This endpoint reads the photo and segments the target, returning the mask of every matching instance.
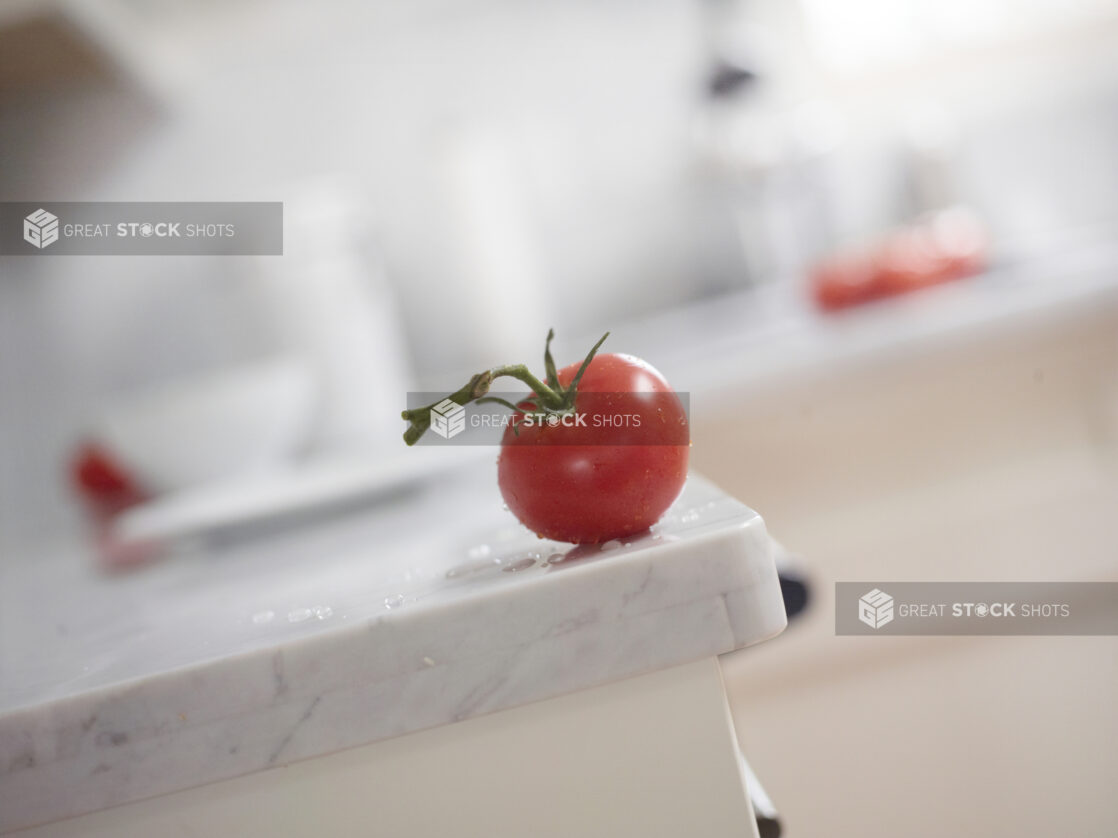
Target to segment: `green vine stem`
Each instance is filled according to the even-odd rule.
[[[520,381],[532,389],[534,396],[526,402],[546,413],[564,413],[573,409],[578,384],[591,361],[610,333],[605,333],[591,349],[567,388],[561,387],[550,347],[554,334],[553,328],[548,334],[545,344],[544,362],[547,382],[543,382],[534,375],[525,364],[499,366],[474,375],[462,388],[426,406],[402,411],[401,417],[410,424],[402,436],[408,446],[415,444],[430,427],[432,408],[447,399],[461,405],[476,401],[480,403],[497,403],[525,413],[520,407],[497,397],[486,397],[494,380],[501,377],[510,377]]]

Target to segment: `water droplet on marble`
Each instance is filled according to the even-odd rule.
[[[604,552],[620,548],[622,546],[622,542],[616,539],[612,539],[601,544],[599,549]]]
[[[502,567],[502,572],[518,572],[533,567],[539,559],[538,555],[536,556],[530,555]]]
[[[446,571],[445,575],[447,579],[452,579],[462,577],[483,571],[491,569],[501,564],[501,558],[495,558],[459,565]]]
[[[404,604],[405,598],[402,594],[390,595],[384,599],[384,604],[385,608],[391,610]]]
[[[480,559],[489,556],[491,552],[491,547],[487,544],[480,544],[467,549],[467,557],[471,559]]]
[[[252,622],[257,625],[263,625],[272,621],[275,616],[275,612],[271,610],[265,610],[257,613],[252,616]]]
[[[293,610],[288,613],[287,618],[290,623],[298,623],[309,619],[312,615],[311,609],[307,608],[299,608]]]
[[[696,522],[700,520],[701,514],[698,509],[689,509],[681,515],[679,519],[681,523],[686,524]]]
[[[435,666],[435,662],[430,656],[425,656],[422,660],[427,667],[431,667]]]
[[[672,533],[667,533],[663,535],[662,540],[665,542],[677,542],[681,540],[679,536]]]
[[[312,609],[313,616],[320,620],[324,620],[327,619],[333,615],[333,609],[329,606],[318,606]]]

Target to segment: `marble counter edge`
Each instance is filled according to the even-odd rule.
[[[781,631],[785,622],[764,522],[743,506],[745,514],[737,526],[563,570],[564,585],[540,577],[500,586],[464,599],[411,608],[336,630],[0,714],[0,831],[10,830],[257,771],[578,690],[751,645]],[[496,642],[479,630],[497,606],[509,643]]]

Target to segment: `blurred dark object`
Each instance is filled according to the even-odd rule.
[[[918,222],[893,232],[882,241],[862,250],[828,258],[815,268],[811,277],[812,293],[817,303],[825,310],[836,310],[970,276],[981,272],[986,264],[988,241],[985,224],[972,212],[960,206],[934,213]]]
[[[780,568],[779,579],[781,590],[788,619],[792,620],[806,609],[811,599],[807,579],[797,571],[789,568]]]
[[[750,87],[758,78],[757,73],[741,62],[727,59],[723,57],[716,60],[707,80],[707,91],[710,96],[718,98],[731,96]]]
[[[771,799],[757,777],[751,766],[744,756],[739,747],[738,752],[740,763],[753,810],[759,838],[780,838],[783,832],[780,817]]]
[[[51,87],[76,80],[105,79],[113,76],[113,68],[83,34],[61,15],[29,13],[25,16],[17,15],[0,26],[0,99],[17,94],[34,94]]]
[[[811,601],[808,570],[802,558],[791,552],[778,541],[772,540],[774,560],[777,570],[787,617],[790,621],[802,613]]]

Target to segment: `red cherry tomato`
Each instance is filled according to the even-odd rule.
[[[814,269],[812,276],[812,291],[823,309],[833,310],[903,293],[979,273],[983,269],[987,238],[984,226],[974,214],[962,207],[940,211],[924,221],[895,231],[882,241],[865,250],[827,259]]]
[[[875,286],[876,275],[872,259],[862,256],[831,259],[815,268],[812,278],[812,288],[818,303],[826,310],[836,310],[872,300],[878,292]]]
[[[81,493],[92,498],[99,498],[137,493],[135,484],[126,471],[107,453],[99,446],[94,443],[85,443],[79,449],[72,462],[72,478],[75,485]]]
[[[686,477],[689,454],[689,423],[681,400],[658,370],[638,358],[617,353],[594,356],[577,387],[574,414],[584,420],[531,421],[518,414],[504,433],[498,464],[499,488],[509,508],[522,523],[542,537],[573,543],[598,543],[643,532],[656,522],[680,493]],[[577,362],[558,371],[560,383],[566,388],[581,366]]]
[[[150,542],[119,542],[112,536],[111,521],[123,511],[147,499],[147,495],[127,470],[107,451],[95,442],[85,442],[77,451],[71,463],[71,478],[84,506],[99,560],[105,569],[116,570],[144,563],[158,554],[158,545]]]

